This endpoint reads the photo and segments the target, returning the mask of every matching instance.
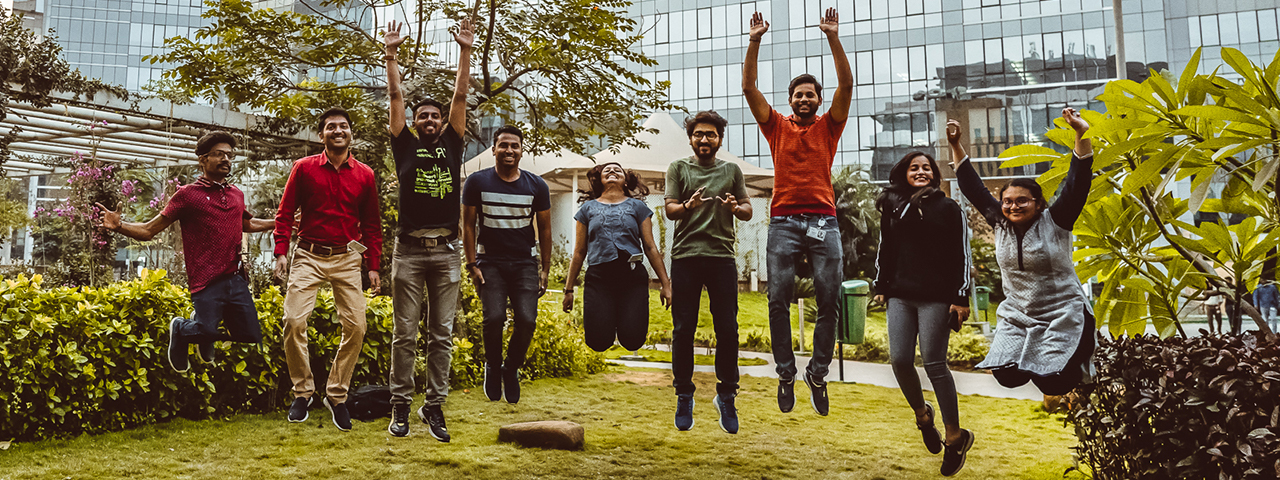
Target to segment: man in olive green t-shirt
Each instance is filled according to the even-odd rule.
[[[686,121],[686,130],[695,155],[671,162],[666,175],[665,214],[676,222],[671,259],[673,339],[672,346],[674,385],[678,397],[675,424],[679,430],[689,430],[693,424],[693,341],[698,322],[698,313],[703,287],[707,289],[717,343],[715,369],[718,381],[715,403],[720,413],[719,425],[727,433],[738,433],[738,420],[734,400],[738,386],[737,272],[734,247],[734,218],[745,221],[752,217],[752,208],[746,193],[743,174],[736,164],[715,158],[728,122],[714,111],[703,111]]]

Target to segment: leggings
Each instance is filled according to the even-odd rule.
[[[955,384],[947,363],[947,350],[950,333],[948,322],[949,304],[942,302],[916,301],[890,297],[887,309],[887,321],[891,363],[896,380],[909,405],[915,410],[923,409],[925,405],[920,381],[914,364],[917,336],[925,370],[933,386],[944,425],[959,425],[958,404]]]
[[[624,257],[613,261],[589,266],[584,278],[583,317],[585,343],[594,350],[602,352],[610,348],[616,340],[627,350],[636,350],[643,346],[647,337],[649,307],[648,300],[648,274],[643,264],[627,262]]]
[[[1094,317],[1086,311],[1080,340],[1077,348],[1064,367],[1062,371],[1047,375],[1040,375],[1013,367],[993,369],[991,372],[999,384],[1008,388],[1014,388],[1024,385],[1031,380],[1043,394],[1053,396],[1064,395],[1074,389],[1082,380],[1084,363],[1091,357],[1094,350],[1095,338],[1095,324]]]

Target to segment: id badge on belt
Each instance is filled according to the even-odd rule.
[[[826,220],[827,219],[823,218],[819,219],[818,226],[810,226],[807,230],[806,235],[819,241],[823,241],[825,237],[826,232],[821,228],[825,226]]]

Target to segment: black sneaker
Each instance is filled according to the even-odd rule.
[[[727,433],[734,434],[738,433],[739,427],[739,422],[734,402],[734,395],[718,394],[714,397],[713,402],[720,413],[719,422],[720,427]]]
[[[388,432],[395,437],[406,437],[409,433],[408,415],[411,405],[407,404],[392,404],[392,419],[388,426]]]
[[[288,421],[292,423],[298,423],[305,422],[309,417],[310,398],[295,397],[288,412]]]
[[[968,430],[962,429],[960,439],[953,445],[947,445],[944,452],[943,461],[940,471],[943,476],[952,476],[959,472],[964,466],[968,452],[974,443],[974,435]]]
[[[828,415],[829,411],[829,400],[827,394],[827,384],[818,380],[814,380],[807,371],[804,375],[804,381],[810,390],[811,404],[817,414],[824,416]]]
[[[188,348],[188,344],[180,339],[177,327],[179,323],[183,320],[181,317],[174,317],[170,323],[170,340],[167,352],[167,356],[170,364],[173,369],[178,372],[185,372],[189,369]]]
[[[943,449],[943,442],[940,434],[934,425],[935,411],[930,403],[926,402],[925,406],[929,420],[927,424],[922,424],[917,419],[917,427],[921,432],[925,446],[931,454],[935,454],[940,453]]]
[[[790,380],[780,380],[777,393],[778,405],[781,412],[786,413],[791,411],[794,407],[795,400],[794,391],[794,379]]]
[[[491,401],[496,401],[502,398],[502,383],[501,367],[494,367],[486,363],[484,371],[483,387],[486,397]]]
[[[426,405],[424,404],[417,412],[420,419],[429,426],[430,435],[437,440],[441,442],[448,442],[452,439],[448,432],[442,410],[439,405]]]
[[[686,394],[677,394],[677,409],[675,415],[675,425],[679,431],[686,431],[691,429],[694,424],[693,412],[695,401],[692,393]]]
[[[507,401],[511,404],[517,404],[520,398],[520,390],[519,369],[504,368],[502,376],[502,389]]]
[[[323,402],[330,411],[333,423],[341,431],[349,431],[352,427],[351,418],[345,403],[332,404],[330,400],[326,397]]]
[[[217,351],[215,342],[208,342],[204,343],[197,344],[197,351],[203,363],[210,364],[214,363],[216,361]]]

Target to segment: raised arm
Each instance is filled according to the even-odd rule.
[[[838,30],[838,15],[835,8],[828,8],[825,15],[820,21],[819,28],[827,37],[832,52],[838,83],[828,113],[830,119],[837,122],[843,122],[847,120],[853,92],[854,83],[850,65],[845,51],[839,39]]]
[[[946,133],[950,147],[953,167],[957,177],[957,182],[966,199],[976,207],[987,220],[989,224],[995,225],[997,219],[1001,217],[1000,201],[993,196],[987,189],[970,161],[961,143],[961,127],[959,122],[953,119],[948,121]]]
[[[449,110],[449,126],[461,137],[465,136],[467,124],[467,96],[470,78],[469,74],[470,56],[474,41],[474,33],[470,20],[464,18],[458,25],[458,30],[455,36],[455,41],[461,46],[454,91]]]
[[[757,61],[761,39],[769,27],[769,23],[763,19],[763,15],[759,12],[755,12],[750,22],[749,41],[743,68],[742,81],[742,89],[753,116],[757,122],[763,124],[769,121],[772,108],[757,86]]]
[[[145,241],[151,240],[154,236],[172,224],[177,219],[159,215],[145,223],[122,222],[121,210],[111,211],[99,203],[94,204],[104,212],[98,227],[119,233],[125,236],[136,240]],[[117,209],[123,209],[118,204]]]
[[[1084,138],[1090,126],[1075,109],[1065,107],[1062,111],[1063,118],[1076,133],[1076,139],[1070,166],[1064,181],[1061,193],[1049,208],[1054,223],[1065,230],[1071,230],[1076,220],[1082,211],[1087,200],[1091,188],[1093,157],[1091,139]]]
[[[389,22],[384,36],[386,69],[388,78],[387,84],[389,101],[389,129],[392,137],[398,137],[406,126],[405,107],[401,86],[401,77],[397,57],[398,47],[407,39],[399,33],[403,24],[394,20]]]

